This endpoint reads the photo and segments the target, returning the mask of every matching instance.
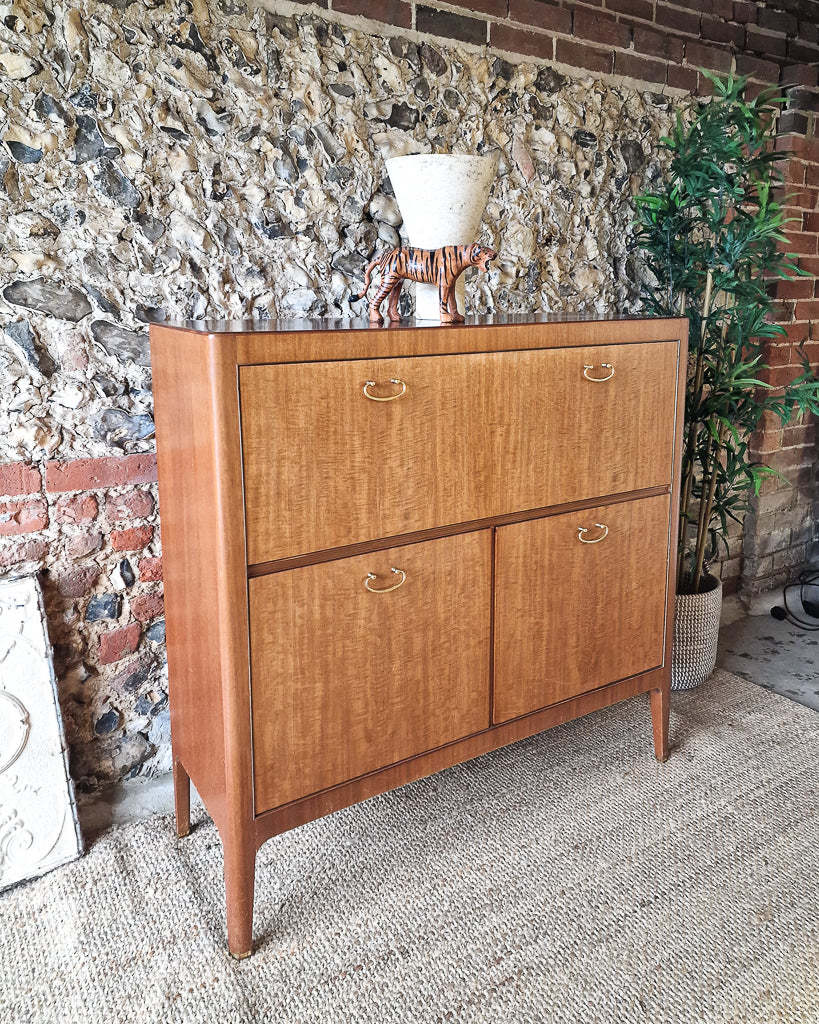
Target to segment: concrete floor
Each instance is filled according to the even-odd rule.
[[[153,816],[173,813],[174,807],[172,774],[170,772],[154,778],[128,780],[93,798],[87,798],[80,803],[78,809],[81,830],[86,843],[91,842],[110,827],[126,824]],[[192,786],[191,808],[201,806],[201,801]]]
[[[722,668],[790,699],[819,711],[819,631],[810,631],[770,616],[770,606],[782,604],[782,593],[777,591],[760,606],[751,609],[758,613],[735,618],[729,615],[727,623],[723,617],[717,663]],[[804,617],[806,621],[819,625],[819,621]]]
[[[718,658],[718,666],[761,686],[819,711],[819,632],[812,633],[775,619],[770,614],[770,607],[781,602],[781,592],[758,599],[748,615],[735,598],[724,601]],[[86,802],[79,808],[83,836],[89,841],[111,826],[124,824],[157,814],[168,814],[173,812],[173,793],[172,780],[170,774],[158,778],[126,782],[91,802]],[[200,803],[194,790],[193,805]]]

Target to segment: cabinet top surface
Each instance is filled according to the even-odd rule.
[[[644,316],[571,313],[529,314],[496,314],[489,316],[470,316],[461,324],[442,325],[434,321],[409,319],[390,324],[370,323],[368,319],[316,318],[252,320],[193,320],[156,324],[157,327],[188,331],[209,336],[217,335],[303,333],[384,330],[394,331],[426,329],[443,329],[447,331],[471,330],[477,328],[507,326],[526,326],[544,324],[581,324],[631,322],[675,322],[681,318],[661,318]]]

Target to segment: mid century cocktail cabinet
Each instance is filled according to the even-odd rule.
[[[473,318],[463,325],[374,327],[362,321],[199,322],[151,327],[177,820],[180,836],[188,832],[191,778],[220,832],[224,851],[229,949],[237,957],[251,952],[255,852],[267,839],[289,828],[638,693],[650,692],[656,757],[667,758],[674,551],[687,320],[544,317]]]

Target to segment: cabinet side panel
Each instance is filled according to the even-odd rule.
[[[219,551],[216,474],[216,433],[211,375],[205,339],[169,329],[151,327],[151,344],[157,451],[173,754],[183,764],[213,819],[220,825],[225,813],[225,746],[219,618]]]

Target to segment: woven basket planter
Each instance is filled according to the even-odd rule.
[[[703,593],[675,595],[674,637],[672,651],[671,690],[686,690],[700,685],[709,678],[715,667],[722,598],[722,582],[714,577],[706,575],[705,583],[712,588]]]

